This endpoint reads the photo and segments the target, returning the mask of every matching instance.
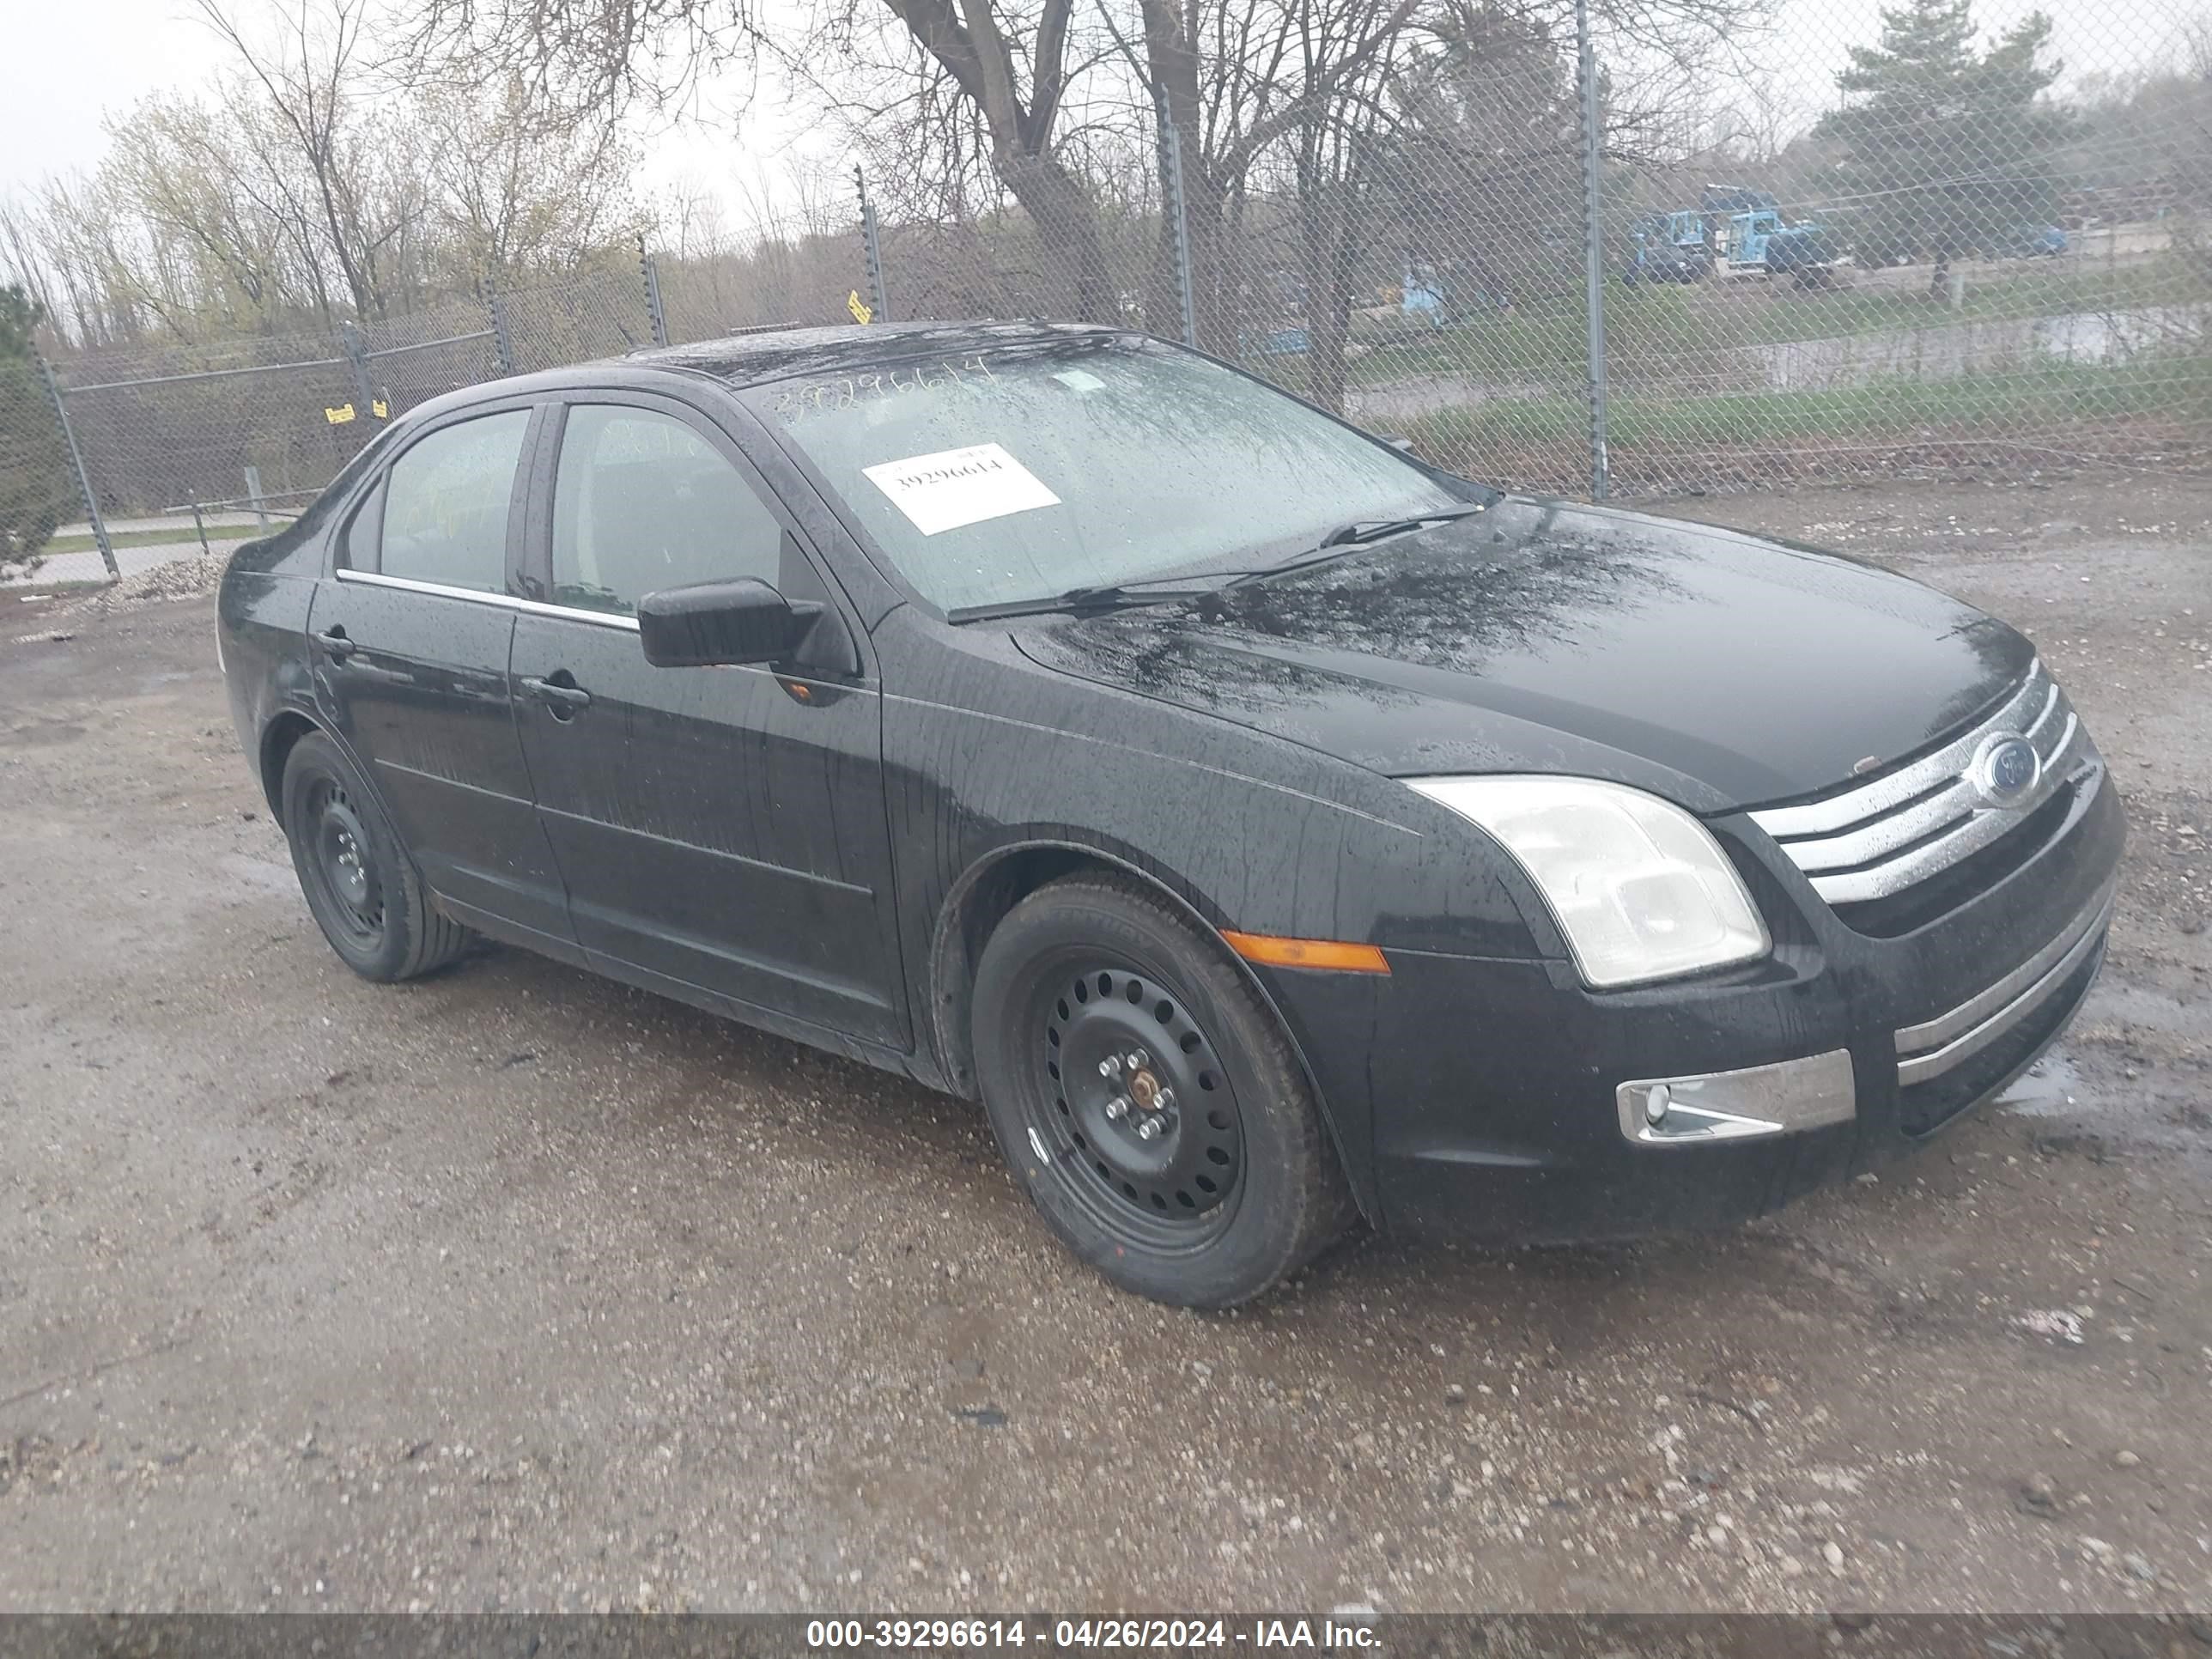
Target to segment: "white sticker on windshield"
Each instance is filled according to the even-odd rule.
[[[1067,369],[1055,374],[1050,378],[1079,393],[1085,393],[1101,389],[1107,384],[1103,379],[1083,369]]]
[[[1060,504],[1060,498],[996,442],[931,453],[866,467],[862,472],[896,505],[922,534],[928,535],[1025,510]]]

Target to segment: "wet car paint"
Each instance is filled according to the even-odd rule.
[[[1838,786],[1962,727],[2019,678],[2030,652],[2014,630],[1927,589],[1830,555],[1626,514],[1508,497],[1477,517],[1221,596],[1097,617],[950,625],[917,599],[729,386],[940,354],[1048,346],[1086,331],[1002,326],[808,331],[659,352],[456,394],[408,417],[418,426],[502,396],[541,401],[611,387],[678,398],[716,422],[781,502],[848,629],[853,660],[723,672],[732,761],[720,781],[696,726],[679,738],[699,797],[659,825],[686,854],[716,852],[714,787],[728,815],[761,812],[763,797],[737,782],[774,709],[798,778],[811,763],[829,784],[815,804],[772,787],[769,816],[811,830],[764,860],[792,880],[837,882],[884,904],[793,908],[776,925],[802,951],[720,947],[753,973],[716,975],[696,920],[636,884],[610,889],[592,943],[574,890],[558,922],[443,893],[485,932],[962,1094],[974,1092],[968,989],[988,927],[1029,887],[1085,861],[1131,872],[1212,928],[1381,944],[1393,960],[1388,979],[1246,967],[1298,1047],[1368,1217],[1500,1236],[1571,1236],[1753,1214],[1900,1141],[1880,1091],[1858,1127],[1652,1164],[1620,1140],[1606,1101],[1613,1076],[1748,1064],[1846,1045],[1878,1073],[1888,1022],[1948,1006],[2042,942],[2118,858],[2119,811],[2100,770],[2078,812],[2016,872],[2021,889],[1883,946],[1851,935],[1738,808]],[[1563,939],[1525,876],[1473,826],[1395,781],[1418,772],[1543,770],[1619,779],[1706,813],[1765,914],[1778,947],[1765,962],[1603,997],[1577,985]],[[236,556],[220,605],[235,717],[266,782],[287,731],[348,726],[305,639],[306,608],[331,587],[331,510],[321,505],[296,527]],[[528,884],[567,805],[538,802],[531,830],[514,825],[490,884]],[[505,665],[518,755],[545,739],[544,712],[514,693],[520,658]],[[858,865],[805,867],[823,845],[881,845]],[[667,865],[664,881],[713,881],[712,856]],[[605,775],[595,822],[638,809]],[[878,734],[837,720],[853,697],[881,709]],[[527,469],[538,527],[550,461],[543,445]],[[455,782],[468,768],[458,746],[431,756]],[[532,592],[527,550],[517,545],[517,591]]]
[[[1509,497],[1477,516],[1389,541],[1322,566],[1183,605],[1079,620],[1042,617],[1022,629],[1023,649],[1044,665],[1253,726],[1390,776],[1510,769],[1565,740],[1589,746],[1544,766],[1652,787],[1662,767],[1668,794],[1697,793],[1700,807],[1745,805],[1807,794],[1920,750],[1993,704],[2026,673],[2033,652],[2014,629],[1917,583],[1829,556],[1640,515]],[[1774,687],[1776,696],[1746,696],[1746,686]]]

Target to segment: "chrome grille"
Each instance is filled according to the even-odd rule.
[[[1816,893],[1833,905],[1885,898],[1949,867],[2007,833],[2058,790],[2094,749],[2061,690],[2038,660],[2018,689],[1991,717],[1962,735],[1894,771],[1820,799],[1755,811],[1750,814],[1808,878]],[[1974,775],[1977,761],[1993,744],[2009,737],[2023,738],[2035,749],[2041,763],[2035,783],[2018,799],[1994,805]]]

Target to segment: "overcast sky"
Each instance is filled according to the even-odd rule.
[[[19,191],[52,173],[93,169],[106,151],[103,120],[156,90],[197,88],[226,66],[225,50],[189,0],[13,0],[7,27],[8,48],[0,57],[0,195]],[[749,88],[734,79],[707,89],[708,117],[641,127],[637,136],[643,154],[642,182],[653,193],[696,185],[717,191],[734,222],[746,216],[740,178],[757,188],[764,172],[773,183],[792,154],[811,149],[809,130],[770,100],[751,100],[751,112],[741,124],[730,117]],[[242,0],[238,13],[251,19],[256,0]]]
[[[0,66],[0,194],[19,190],[49,173],[94,167],[105,149],[102,118],[165,87],[190,88],[206,81],[223,62],[222,49],[186,0],[14,0]],[[700,184],[719,194],[733,223],[746,217],[738,179],[774,179],[793,149],[811,149],[830,161],[805,121],[764,97],[738,130],[729,121],[686,121],[641,132],[643,184],[653,193]],[[2209,0],[2045,0],[2057,26],[2057,48],[2071,71],[2118,70],[2172,58],[2185,15]],[[1872,40],[1879,32],[1879,0],[1779,0],[1780,27],[1761,55],[1786,67],[1778,78],[1798,108],[1815,110],[1832,99],[1832,78],[1847,43]],[[1979,0],[1977,18],[1988,29],[2009,24],[2033,9],[2033,0]],[[730,107],[742,88],[729,84],[711,92],[708,103]]]

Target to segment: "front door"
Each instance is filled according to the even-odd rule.
[[[565,901],[549,845],[538,824],[506,682],[515,613],[508,573],[520,548],[525,483],[521,470],[534,410],[518,406],[436,426],[401,452],[346,526],[333,579],[319,584],[309,616],[309,643],[320,700],[338,732],[364,764],[427,884],[462,921],[503,923],[529,943],[574,957]]]
[[[567,409],[544,531],[531,537],[541,598],[517,619],[509,684],[541,821],[558,857],[579,943],[648,982],[659,978],[876,1043],[903,1045],[906,1031],[880,762],[881,705],[830,590],[763,484],[728,439],[699,414],[666,399],[611,392]],[[813,665],[654,668],[643,658],[633,613],[640,596],[659,589],[744,575],[763,579],[791,598],[824,600],[837,641]]]

